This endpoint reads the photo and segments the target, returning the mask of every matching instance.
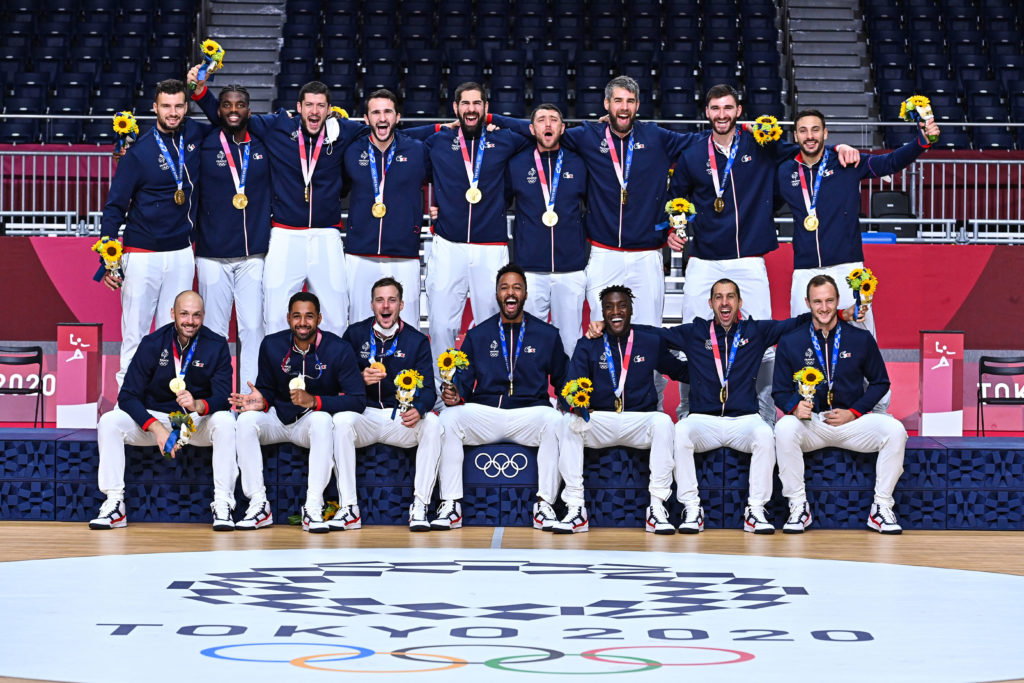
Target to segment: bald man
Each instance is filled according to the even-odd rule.
[[[170,440],[172,431],[169,416],[173,412],[188,413],[197,428],[189,442],[197,446],[213,446],[214,500],[211,504],[214,530],[253,529],[272,523],[262,476],[262,463],[258,451],[237,462],[235,452],[235,421],[228,408],[232,383],[231,358],[225,338],[204,327],[204,301],[195,291],[184,291],[176,296],[171,312],[172,322],[143,338],[128,368],[118,396],[118,407],[102,416],[98,424],[99,487],[106,497],[97,517],[90,522],[91,529],[109,529],[127,526],[127,516],[124,501],[125,444],[140,446],[156,445],[165,457],[174,458],[184,444]],[[235,524],[232,517],[236,479],[241,468],[243,490],[251,502],[244,518]]]

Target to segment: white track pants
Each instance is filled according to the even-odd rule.
[[[227,501],[233,509],[235,504],[234,493],[238,473],[241,468],[243,491],[249,499],[265,497],[262,464],[258,450],[252,458],[236,461],[236,444],[235,421],[233,414],[227,411],[219,411],[207,416],[192,416],[197,430],[188,442],[193,445],[213,448],[212,459],[214,482],[214,501]],[[142,429],[126,412],[116,408],[100,417],[97,430],[99,457],[99,488],[105,495],[124,498],[125,444],[136,446],[154,446],[158,443],[155,435]],[[170,430],[170,422],[166,413],[151,411],[151,415]],[[153,452],[152,457],[165,457]]]
[[[582,323],[583,305],[586,298],[586,276],[584,270],[562,273],[526,273],[528,295],[524,307],[527,312],[547,322],[550,313],[551,324],[558,328],[562,343],[567,356],[571,357],[577,341],[582,335]]]
[[[248,454],[261,452],[260,445],[288,442],[309,449],[310,469],[308,479],[307,504],[319,510],[323,503],[323,492],[330,477],[333,447],[333,425],[331,414],[321,411],[312,411],[304,415],[295,422],[287,425],[281,422],[273,407],[268,412],[248,411],[239,414],[236,432],[236,446],[240,460]],[[319,466],[314,472],[313,462]]]
[[[907,432],[901,423],[889,415],[870,413],[840,426],[829,426],[816,414],[809,420],[802,420],[792,415],[783,416],[776,426],[776,447],[783,495],[795,502],[806,501],[804,474],[804,452],[829,447],[837,447],[863,453],[878,452],[874,502],[891,508],[894,504],[893,491],[902,472]]]
[[[355,470],[355,450],[378,443],[404,448],[417,447],[414,492],[415,498],[424,504],[429,505],[437,477],[440,457],[441,428],[439,418],[431,411],[412,428],[402,425],[400,412],[391,420],[392,409],[368,407],[362,414],[346,411],[334,414],[334,464],[343,505],[356,503]]]
[[[482,245],[451,242],[435,234],[432,242],[426,268],[426,288],[428,308],[430,345],[432,355],[435,359],[449,347],[453,347],[460,328],[467,295],[471,299],[474,323],[485,320],[499,311],[495,296],[497,271],[508,263],[508,249],[506,245]]]
[[[239,349],[237,355],[239,386],[245,388],[248,382],[256,382],[258,350],[264,335],[263,277],[264,265],[264,256],[216,259],[201,257],[196,259],[200,293],[205,303],[205,315],[204,324],[210,329],[226,338],[229,332],[231,313],[234,304],[236,314]]]
[[[768,502],[772,493],[772,477],[776,462],[774,435],[771,428],[757,415],[748,415],[736,417],[724,417],[699,414],[692,414],[676,424],[674,452],[677,499],[685,503],[699,501],[698,488],[693,452],[703,452],[722,447],[727,447],[750,454],[748,505],[763,506]]]
[[[447,500],[463,498],[463,474],[464,446],[473,446],[508,441],[522,445],[538,448],[538,496],[550,503],[555,501],[559,484],[559,437],[561,433],[561,414],[553,408],[542,406],[512,409],[502,409],[476,404],[469,403],[447,408],[440,413],[441,432],[440,491],[441,498]]]
[[[374,283],[383,277],[392,277],[403,286],[403,299],[405,304],[401,318],[415,329],[420,330],[420,296],[421,292],[419,259],[362,257],[349,254],[346,258],[347,263],[350,309],[349,320],[353,322],[364,320],[372,315],[371,300],[371,289]]]
[[[341,336],[348,325],[348,300],[346,262],[340,231],[335,228],[314,228],[299,230],[273,227],[264,268],[264,320],[267,335],[287,328],[288,300],[294,294],[302,290],[304,282],[308,284],[308,290],[319,297],[323,319],[320,327]]]
[[[127,369],[142,338],[150,332],[155,320],[157,328],[173,321],[172,311],[175,297],[181,292],[192,288],[195,268],[192,247],[168,252],[126,252],[122,258],[124,281],[120,291],[122,308],[121,327],[122,337],[120,357],[120,368],[116,375],[118,387],[122,384]]]
[[[579,416],[567,414],[563,417],[563,430],[560,442],[559,469],[566,485],[561,498],[569,505],[584,505],[583,469],[584,465],[584,448],[602,448],[617,446],[650,450],[649,462],[651,471],[649,488],[652,497],[662,501],[670,495],[673,457],[672,453],[673,425],[670,416],[660,412],[617,412],[598,411],[590,413],[590,420],[586,422]]]
[[[665,289],[662,251],[658,249],[639,251],[619,251],[592,245],[590,258],[585,271],[587,282],[587,299],[589,303],[591,320],[601,320],[600,291],[611,285],[624,285],[632,289],[634,295],[632,323],[661,326],[663,316]]]

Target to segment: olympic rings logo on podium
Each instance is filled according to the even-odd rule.
[[[518,452],[511,455],[502,452],[492,455],[481,451],[474,459],[474,466],[489,478],[495,478],[502,476],[513,478],[528,466],[528,459],[524,453]],[[481,457],[487,458],[482,466]]]
[[[409,647],[393,651],[377,651],[364,647],[344,644],[272,642],[224,645],[203,649],[200,654],[217,659],[250,663],[287,664],[304,669],[337,673],[388,674],[427,673],[457,669],[470,665],[482,665],[492,669],[520,673],[556,675],[626,674],[655,670],[666,667],[709,666],[743,663],[755,659],[755,655],[743,651],[719,648],[671,645],[627,645],[599,648],[580,653],[566,653],[549,648],[498,643],[488,644],[459,643]],[[325,648],[332,651],[287,658],[267,658],[247,657],[236,653],[226,654],[231,649],[265,647],[272,650],[282,646],[297,648]],[[420,651],[445,648],[477,648],[530,650],[534,653],[508,655],[483,659],[471,659],[445,654],[436,654]],[[354,662],[379,655],[409,662],[435,665],[423,668],[389,668],[385,669],[355,668]],[[579,657],[583,662],[602,665],[585,671],[532,668],[522,666],[556,661],[567,657]],[[676,650],[683,661],[662,662],[648,657],[610,653],[621,650]]]

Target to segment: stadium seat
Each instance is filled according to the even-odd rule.
[[[0,142],[8,144],[24,144],[37,142],[39,138],[38,131],[38,122],[33,119],[5,119],[3,124],[0,128]]]
[[[82,137],[82,121],[74,119],[53,119],[45,123],[43,138],[45,142],[63,144],[75,144],[81,141]]]
[[[1014,149],[1014,138],[1009,128],[989,127],[979,127],[974,129],[973,140],[975,149]]]

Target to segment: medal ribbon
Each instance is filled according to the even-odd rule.
[[[812,323],[810,327],[810,331],[813,347],[819,363],[822,367],[826,375],[828,389],[831,393],[833,387],[835,376],[835,371],[839,358],[839,354],[841,334],[841,326],[837,324],[835,328],[835,339],[833,345],[830,365],[826,365],[824,356]]]
[[[561,169],[563,158],[563,151],[559,149],[550,187],[548,186],[540,153],[536,148],[534,154],[535,163],[539,176],[539,178],[547,210],[552,211],[555,204],[558,186],[561,174]]]
[[[471,161],[465,136],[460,125],[458,132],[458,138],[460,142],[460,147],[466,169],[467,175],[471,188],[477,188],[479,181],[480,172],[486,146],[486,129],[482,126],[478,145],[475,155],[475,159]]]
[[[306,150],[305,140],[300,123],[297,137],[300,155],[300,164],[304,182],[306,187],[311,187],[313,175],[323,145],[326,126],[322,126],[313,151],[311,161]]]
[[[369,150],[370,166],[375,202],[379,203],[383,203],[383,191],[386,178],[386,174],[392,162],[397,144],[397,140],[392,144],[383,167],[378,185],[378,175],[375,156],[375,147],[371,140],[369,143]]]
[[[526,324],[525,317],[523,318],[515,352],[510,361],[508,353],[506,339],[504,331],[504,326],[500,317],[498,322],[502,353],[508,373],[508,377],[510,384],[512,383],[515,363],[521,351],[523,343]]]
[[[632,129],[630,132],[627,148],[625,154],[625,166],[623,167],[620,163],[618,155],[611,133],[610,123],[606,128],[605,135],[613,165],[621,190],[626,190],[628,184],[633,155],[634,133]]]
[[[193,338],[188,352],[183,365],[182,363],[178,347],[176,340],[172,340],[172,346],[173,358],[176,376],[183,380],[188,368],[191,363],[194,352],[197,345],[197,338]]]
[[[614,392],[615,398],[621,398],[624,392],[625,385],[629,367],[634,333],[632,329],[629,335],[625,352],[623,355],[621,372],[617,381],[615,373],[614,360],[608,338],[607,334],[604,335],[604,341],[605,355]]]
[[[402,323],[400,320],[398,332],[396,331],[394,340],[389,349],[383,353],[382,359],[394,355],[397,349],[398,338],[398,334],[401,330]],[[376,334],[374,330],[371,330],[370,337],[370,354],[371,362],[376,361],[377,351]]]
[[[304,378],[309,377],[309,379],[318,379],[322,374],[322,368],[316,377],[310,377],[305,374],[306,358],[311,350],[315,359],[316,357],[316,350],[322,338],[322,332],[318,330],[316,338],[314,342],[306,353],[302,354],[302,370],[300,376]],[[289,362],[292,350],[298,351],[295,346],[293,340],[293,344],[282,361],[281,367],[283,372],[287,375],[289,371],[285,369]]]
[[[709,161],[712,173],[711,174],[716,194],[716,198],[722,198],[724,193],[725,187],[728,182],[739,144],[740,131],[736,130],[734,134],[734,138],[727,157],[727,162],[723,174],[722,180],[719,182],[717,162],[715,151],[715,146],[713,140],[713,136],[709,136],[708,141],[708,145]]]
[[[246,139],[241,143],[239,143],[240,147],[244,145],[241,162],[241,174],[238,172],[233,155],[228,144],[227,139],[222,130],[219,135],[222,147],[225,153],[230,171],[237,194],[245,194],[245,186],[250,155],[250,145],[251,139],[248,133],[246,133]]]
[[[728,359],[723,371],[721,355],[715,330],[713,320],[710,324],[709,334],[712,344],[712,349],[717,372],[721,387],[725,388],[727,384],[729,373],[734,364],[741,332],[742,321],[737,322],[733,340],[730,349],[729,342],[728,333],[726,333],[725,340],[728,351]]]
[[[803,164],[798,163],[798,169],[802,192],[805,205],[808,215],[812,216],[816,216],[816,204],[819,197],[819,191],[821,182],[829,157],[829,150],[826,148],[823,154],[819,168],[815,178],[813,192],[809,194],[808,189],[808,184],[804,173]]]
[[[184,145],[183,136],[179,145],[177,145],[178,149],[178,163],[177,167],[173,164],[171,157],[159,131],[157,131],[154,136],[174,178],[178,190],[182,190],[183,186],[185,157],[184,156]]]

